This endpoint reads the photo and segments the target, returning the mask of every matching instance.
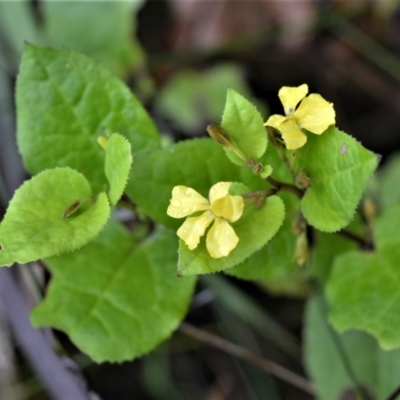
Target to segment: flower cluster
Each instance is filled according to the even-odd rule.
[[[288,150],[294,150],[301,147],[306,143],[307,139],[306,135],[300,129],[305,129],[312,133],[319,135],[323,133],[329,126],[335,124],[335,112],[333,108],[333,104],[328,102],[318,94],[311,94],[306,97],[308,90],[308,86],[304,84],[298,87],[282,87],[278,95],[284,107],[285,116],[281,115],[272,115],[265,124],[278,130],[281,134]]]
[[[244,204],[243,197],[229,195],[229,188],[232,182],[220,182],[211,187],[208,200],[193,189],[185,186],[174,186],[170,203],[166,213],[173,218],[183,218],[202,211],[200,215],[194,216],[186,219],[182,226],[178,229],[177,234],[186,244],[190,250],[195,249],[198,245],[207,228],[213,223],[207,234],[206,241],[206,247],[211,257],[218,258],[228,256],[233,249],[237,246],[239,239],[236,234],[230,223],[237,221],[243,215]]]

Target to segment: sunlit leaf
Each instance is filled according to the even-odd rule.
[[[330,128],[320,136],[309,134],[307,144],[294,154],[294,164],[297,172],[305,174],[310,180],[310,184],[301,202],[301,209],[305,217],[310,224],[321,231],[331,232],[339,230],[349,224],[353,217],[367,183],[378,164],[378,159],[376,155],[366,149],[352,137],[340,131],[334,127]]]
[[[101,192],[96,198],[92,196],[92,192],[89,184],[83,175],[69,168],[58,168],[50,170],[46,170],[27,181],[16,191],[10,203],[5,216],[0,225],[0,266],[8,266],[15,262],[25,263],[75,250],[93,239],[105,225],[110,213],[109,203],[105,194]]]
[[[128,141],[122,136],[118,134],[112,134],[107,142],[105,162],[105,173],[110,185],[109,196],[111,204],[115,205],[122,195],[127,182],[132,161],[131,147]]]
[[[233,139],[237,146],[247,158],[257,160],[264,154],[267,148],[267,134],[263,119],[253,104],[232,89],[228,89],[225,107],[222,118],[221,126],[229,135]],[[246,165],[245,161],[238,159],[236,155],[230,150],[226,150],[228,156],[235,164],[242,165]]]

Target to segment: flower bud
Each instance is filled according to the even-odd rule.
[[[107,149],[107,145],[108,143],[109,137],[102,135],[98,137],[97,140],[100,146],[105,150]]]
[[[228,148],[232,149],[232,147],[237,147],[236,145],[225,130],[220,126],[216,124],[209,124],[206,129],[209,135],[216,141],[222,145]]]
[[[309,246],[306,234],[306,232],[302,232],[297,238],[295,248],[295,258],[299,266],[303,266],[306,262],[308,258],[309,254]]]

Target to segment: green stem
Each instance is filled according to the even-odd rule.
[[[295,177],[295,173],[294,172],[291,164],[288,158],[285,153],[285,148],[282,141],[278,140],[275,134],[276,130],[270,126],[266,126],[269,142],[273,145],[279,156],[281,160],[289,169],[293,177]]]
[[[295,186],[291,184],[282,182],[276,180],[270,176],[266,180],[278,191],[283,190],[291,193],[295,195],[300,199],[303,197],[304,193],[302,190]]]
[[[245,201],[251,201],[255,202],[255,207],[258,208],[265,202],[266,198],[275,194],[279,191],[276,187],[271,189],[265,190],[246,193],[242,195]]]

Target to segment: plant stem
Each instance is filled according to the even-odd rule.
[[[396,400],[400,394],[400,387],[399,387],[386,399],[389,400]]]
[[[228,341],[218,336],[197,328],[187,323],[182,323],[179,328],[181,332],[202,342],[206,343],[227,353],[247,361],[252,364],[261,368],[270,374],[312,395],[316,395],[315,390],[312,384],[304,378],[271,361],[256,354],[242,347]]]
[[[351,364],[339,335],[325,319],[326,312],[326,308],[325,299],[321,298],[317,301],[318,305],[318,308],[323,320],[325,321],[327,330],[342,362],[344,368],[349,378],[352,382],[354,389],[358,399],[363,400],[368,400],[364,394],[361,386]]]
[[[295,186],[291,184],[282,182],[276,180],[270,176],[266,180],[279,191],[280,190],[282,190],[290,192],[295,195],[300,199],[303,197],[304,193],[302,190]]]
[[[373,244],[357,234],[352,232],[345,229],[336,232],[336,233],[356,243],[363,249],[371,249],[373,248]]]

